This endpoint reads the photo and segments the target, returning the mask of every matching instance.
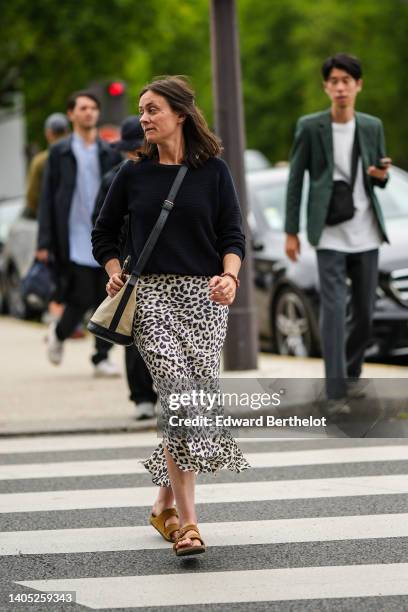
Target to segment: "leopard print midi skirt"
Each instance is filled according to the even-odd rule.
[[[216,392],[219,381],[220,357],[227,329],[228,307],[214,303],[209,298],[209,277],[166,274],[147,274],[140,277],[137,288],[136,307],[133,329],[134,340],[151,374],[160,402],[159,420],[163,438],[151,455],[141,462],[151,474],[153,483],[160,486],[170,486],[164,449],[165,445],[179,469],[201,473],[215,473],[224,468],[238,472],[250,467],[229,431],[221,426],[174,427],[169,424],[172,416],[187,418],[192,417],[208,416],[209,407],[198,389]],[[190,398],[192,390],[196,391],[196,401],[175,407],[172,403],[175,393],[188,393]],[[222,408],[218,405],[216,409],[217,414],[222,414]]]

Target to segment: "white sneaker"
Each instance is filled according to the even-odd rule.
[[[121,374],[119,367],[108,359],[104,359],[94,366],[94,373],[95,377],[103,377],[108,378],[119,377]]]
[[[46,341],[47,343],[47,356],[50,362],[55,365],[59,365],[61,363],[63,355],[63,342],[58,339],[56,335],[56,331],[57,322],[55,321],[49,325],[47,337]]]
[[[342,414],[351,414],[351,407],[347,404],[345,399],[339,399],[337,400],[328,400],[325,405],[325,413],[329,416],[334,416]]]
[[[155,404],[152,402],[142,402],[135,405],[135,419],[138,420],[153,418],[155,417]]]
[[[367,397],[367,389],[369,381],[366,379],[358,379],[354,380],[350,379],[347,382],[347,397],[350,399],[361,399]]]

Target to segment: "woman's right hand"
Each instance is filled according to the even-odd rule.
[[[106,290],[108,294],[111,298],[115,296],[124,285],[125,284],[120,273],[113,273],[106,285]]]

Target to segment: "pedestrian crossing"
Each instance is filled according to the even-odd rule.
[[[305,542],[376,538],[408,537],[408,513],[391,514],[280,520],[245,521],[205,523],[200,523],[200,529],[207,534],[206,540],[207,546],[242,546],[254,544],[272,544],[290,542]],[[0,535],[0,555],[73,553],[130,550],[167,549],[168,545],[164,540],[158,539],[149,525],[136,527],[115,527],[97,528],[7,532]]]
[[[200,504],[233,503],[252,501],[280,500],[310,498],[326,498],[348,496],[400,494],[408,493],[408,475],[388,475],[386,476],[376,476],[297,480],[251,482],[239,483],[223,483],[222,487],[217,484],[205,484],[196,486],[196,502]],[[149,506],[156,493],[155,487],[127,487],[125,488],[79,490],[73,495],[72,490],[3,494],[0,499],[0,513],[21,512],[32,512],[101,508],[113,508],[139,506]]]
[[[257,453],[246,453],[246,457],[251,466],[255,468],[263,468],[282,467],[300,465],[338,464],[372,461],[408,461],[408,446],[400,445],[391,446],[360,448],[332,449],[310,450],[307,455],[298,451],[281,453],[277,452]],[[90,476],[124,474],[141,474],[147,472],[139,459],[127,459],[82,461],[38,463],[18,465],[0,465],[0,480],[35,478],[52,478],[82,476]]]
[[[193,559],[176,559],[171,547],[148,525],[147,518],[157,490],[139,460],[147,456],[159,441],[154,433],[71,435],[5,440],[0,443],[0,523],[4,526],[0,535],[0,575],[6,576],[10,593],[75,591],[77,605],[70,609],[121,609],[174,611],[208,605],[213,610],[334,610],[408,610],[408,567],[406,551],[408,540],[408,444],[403,440],[291,440],[239,439],[239,444],[253,469],[241,474],[225,472],[222,479],[208,474],[199,476],[196,494],[200,530],[209,548],[206,554]],[[0,590],[0,610],[12,609],[3,606],[4,588]],[[113,477],[115,486],[106,487],[104,477]],[[309,466],[310,477],[304,477],[303,466]],[[129,474],[134,481],[129,487]]]

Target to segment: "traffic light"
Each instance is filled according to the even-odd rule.
[[[90,85],[90,89],[94,91],[101,103],[101,111],[99,123],[102,126],[106,125],[113,126],[119,126],[123,120],[128,114],[128,101],[127,86],[125,82],[119,79],[117,80],[111,80],[94,82]]]
[[[124,83],[120,81],[113,81],[109,83],[107,87],[109,96],[112,97],[117,98],[121,96],[125,93],[126,88]]]

